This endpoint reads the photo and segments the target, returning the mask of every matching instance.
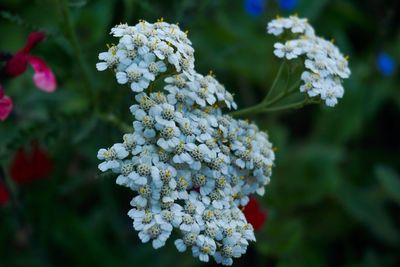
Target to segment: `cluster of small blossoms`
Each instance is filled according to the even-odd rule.
[[[142,75],[140,79],[147,79],[135,95],[136,103],[129,108],[133,116],[133,132],[124,135],[121,142],[114,145],[107,149],[100,149],[97,156],[103,162],[99,164],[99,169],[104,172],[110,170],[118,175],[116,183],[131,189],[135,193],[131,203],[132,208],[128,214],[133,220],[133,225],[143,243],[151,241],[155,249],[163,247],[174,230],[178,236],[174,243],[179,252],[191,250],[193,256],[207,262],[212,256],[218,264],[231,265],[233,260],[246,252],[249,241],[255,241],[254,229],[247,221],[240,207],[247,204],[250,194],[264,195],[264,188],[269,181],[275,156],[267,134],[259,130],[256,125],[222,114],[222,108],[237,109],[233,97],[211,74],[204,76],[195,72],[192,68],[184,68],[181,64],[182,60],[175,61],[173,55],[193,61],[193,50],[190,46],[190,42],[177,26],[161,22],[150,24],[146,22],[141,22],[135,26],[120,25],[113,29],[111,33],[120,38],[120,44],[105,54],[100,54],[100,59],[106,60],[97,64],[98,69],[110,68],[116,71],[118,80],[130,67],[125,61],[140,67],[148,56],[155,55],[163,65],[165,70],[164,87],[159,91],[146,91],[149,79]],[[132,46],[137,53],[127,54],[126,38],[136,40],[136,36],[145,36],[148,43],[152,38],[172,49],[171,60],[164,54],[163,61],[157,54],[162,50],[144,49],[145,44]],[[191,51],[189,57],[185,57],[187,51]],[[143,73],[147,73],[149,69],[144,68]]]
[[[188,38],[186,33],[182,32],[177,25],[164,22],[161,20],[153,24],[143,21],[134,26],[129,26],[126,24],[121,24],[111,29],[111,34],[119,39],[118,45],[110,45],[108,51],[99,54],[100,62],[95,65],[100,72],[108,68],[114,70],[116,74],[116,79],[119,84],[129,84],[133,92],[141,92],[149,86],[150,82],[154,81],[157,75],[167,71],[167,65],[173,66],[177,72],[182,72],[190,77],[194,72],[194,51]]]
[[[307,93],[309,97],[314,97],[318,96],[325,101],[327,106],[335,106],[344,93],[344,89],[342,85],[342,79],[347,79],[350,75],[350,71],[347,60],[333,43],[315,35],[314,29],[307,21],[307,19],[302,19],[295,16],[291,16],[288,18],[278,18],[268,23],[267,29],[268,33],[278,36],[290,36],[286,42],[282,43],[278,42],[274,44],[274,53],[277,57],[289,60],[295,59],[301,56],[305,58],[304,64],[306,69],[301,75],[301,79],[304,83],[300,87],[300,91]]]

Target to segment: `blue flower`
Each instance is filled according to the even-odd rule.
[[[245,0],[244,3],[245,7],[245,11],[250,15],[256,17],[261,16],[265,10],[266,0]]]
[[[378,55],[377,60],[377,66],[379,71],[385,76],[392,76],[395,70],[395,62],[393,58],[388,54],[386,52],[382,52]]]
[[[298,4],[298,0],[279,0],[278,3],[279,1],[279,6],[282,10],[287,11],[292,11]]]

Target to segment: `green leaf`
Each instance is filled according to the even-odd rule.
[[[380,165],[381,166],[376,166],[375,171],[376,176],[381,185],[386,193],[388,194],[391,199],[395,201],[400,205],[400,176],[391,168],[386,166]]]
[[[64,97],[65,95],[64,100],[59,107],[63,114],[68,115],[74,115],[85,112],[89,106],[89,99],[81,92],[70,90],[65,90],[63,91]]]
[[[361,223],[365,226],[379,239],[385,242],[393,244],[399,244],[399,234],[392,222],[387,212],[384,207],[384,203],[382,199],[378,199],[366,191],[363,191],[349,184],[343,184],[340,190],[340,194],[337,198],[344,208],[353,218]]]
[[[76,8],[81,8],[87,5],[88,1],[86,0],[73,0],[75,1],[70,0],[69,2],[68,0],[68,6]]]
[[[72,142],[73,144],[77,144],[79,143],[90,135],[90,134],[96,126],[98,121],[97,120],[96,118],[92,118],[86,123],[85,123],[79,133],[73,138]]]

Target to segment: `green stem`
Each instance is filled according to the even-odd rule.
[[[314,100],[307,98],[304,99],[304,100],[297,102],[285,105],[275,107],[267,108],[264,109],[263,112],[269,112],[280,111],[290,109],[296,109],[301,108],[307,105],[314,104],[318,104],[321,102],[318,100]]]
[[[276,87],[276,86],[281,75],[283,70],[284,64],[285,66],[285,61],[282,61],[282,62],[279,68],[277,75],[276,75],[274,80],[266,96],[263,101],[264,103],[268,102],[269,99],[272,95],[272,93]]]
[[[285,110],[287,109],[300,108],[304,106],[309,103],[306,98],[304,100],[297,102],[280,106],[267,108],[264,109],[263,112],[269,112]]]
[[[111,124],[119,128],[122,132],[127,133],[131,133],[133,130],[133,128],[124,122],[123,122],[117,118],[114,114],[109,114],[97,113],[97,117],[102,120]]]
[[[78,66],[81,73],[85,88],[88,94],[88,95],[92,97],[95,109],[97,108],[98,99],[98,95],[93,86],[93,84],[90,78],[88,67],[84,59],[80,45],[78,41],[78,38],[74,29],[72,22],[69,8],[66,0],[58,0],[59,6],[60,6],[64,22],[66,26],[67,33],[74,51],[76,58],[78,62]]]
[[[230,116],[235,117],[239,117],[244,115],[253,114],[257,114],[263,112],[264,107],[265,109],[265,105],[262,101],[261,103],[255,105],[247,108],[242,109],[232,112],[229,113]]]
[[[299,79],[296,83],[291,86],[291,87],[280,94],[273,99],[266,103],[265,104],[266,107],[269,107],[278,102],[282,99],[290,95],[295,92],[298,88],[298,85],[300,81]]]
[[[229,114],[234,117],[244,116],[242,115],[256,114],[268,111],[274,111],[275,108],[271,107],[272,106],[277,103],[281,100],[292,94],[297,91],[300,80],[296,81],[291,87],[287,89],[274,98],[269,101],[265,102],[264,100],[261,102],[253,106],[246,108],[233,112]]]

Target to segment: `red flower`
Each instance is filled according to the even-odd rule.
[[[32,150],[30,154],[26,153],[24,149],[22,148],[18,150],[12,162],[10,170],[11,177],[16,183],[23,184],[28,183],[34,180],[46,178],[50,175],[53,167],[53,163],[52,162],[45,151],[39,147],[39,145],[34,141]]]
[[[1,83],[0,86],[0,121],[3,121],[8,117],[11,112],[13,107],[13,103],[10,97],[4,95],[4,93]]]
[[[263,209],[256,198],[250,195],[250,199],[248,203],[244,208],[243,211],[246,218],[248,222],[249,223],[253,226],[255,231],[257,231],[261,230],[266,221],[268,217],[267,211]]]
[[[5,68],[5,73],[10,76],[15,77],[25,72],[29,63],[32,66],[35,73],[33,77],[33,81],[38,88],[46,92],[53,92],[56,88],[57,84],[56,79],[52,71],[46,64],[43,60],[35,56],[29,54],[31,49],[33,48],[41,41],[45,38],[45,34],[42,32],[32,32],[28,37],[26,45],[19,51],[7,61]]]
[[[1,206],[5,206],[8,203],[9,199],[9,193],[7,189],[3,183],[1,181],[0,183],[0,204]]]
[[[42,32],[32,32],[28,37],[28,39],[25,46],[19,51],[10,59],[8,61],[5,67],[5,71],[7,75],[15,77],[25,72],[27,68],[28,62],[29,53],[32,48],[33,48],[41,41],[45,38],[45,34]]]

